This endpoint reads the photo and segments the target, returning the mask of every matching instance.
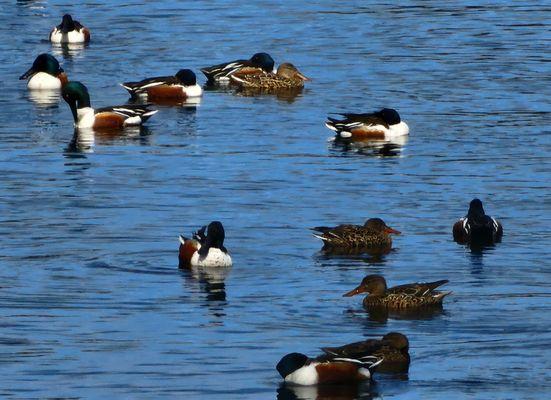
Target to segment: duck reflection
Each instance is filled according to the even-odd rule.
[[[61,91],[56,89],[51,90],[29,90],[27,93],[28,97],[37,107],[42,108],[56,108],[58,107]]]
[[[369,319],[361,318],[366,322],[367,322],[370,329],[369,322],[386,323],[388,319],[403,320],[432,320],[444,314],[444,310],[442,305],[436,305],[432,306],[428,306],[416,309],[391,309],[380,307],[358,310],[347,310],[347,313],[355,317],[361,316],[367,314]]]
[[[80,58],[83,54],[84,50],[88,47],[89,43],[52,43],[52,53],[56,56],[62,56],[64,59],[69,60],[75,58]]]
[[[76,129],[75,127],[74,131],[73,136],[66,149],[65,154],[68,157],[78,157],[79,153],[81,155],[85,153],[93,153],[94,149],[95,139],[94,131],[91,129]]]
[[[288,103],[293,103],[298,97],[302,95],[304,89],[302,86],[297,88],[274,89],[260,88],[240,88],[235,90],[235,93],[240,96],[247,97],[270,96],[275,96],[278,100],[287,102]]]
[[[206,300],[216,302],[226,302],[225,280],[230,273],[231,267],[208,267],[202,266],[200,267],[192,267],[189,269],[180,269],[184,275],[198,282],[200,288],[206,295]]]
[[[173,107],[182,107],[185,111],[192,112],[196,111],[197,107],[201,104],[202,97],[191,97],[184,100],[179,99],[163,98],[148,99],[147,97],[137,97],[129,97],[126,103],[131,104],[153,104],[162,106]]]
[[[117,143],[137,142],[141,145],[150,145],[150,141],[151,131],[146,126],[134,126],[128,127],[123,130],[96,130],[89,128],[75,128],[73,135],[66,149],[66,153],[93,153],[96,145],[107,145]]]
[[[360,384],[338,385],[324,385],[302,386],[283,384],[277,389],[277,394],[276,398],[279,400],[344,400],[367,399],[373,399],[379,397],[375,390],[375,384],[361,383]]]
[[[407,144],[408,136],[404,135],[389,140],[373,139],[352,140],[346,139],[335,138],[331,140],[333,150],[343,153],[349,153],[353,152],[364,155],[378,157],[396,157],[400,156],[404,146]]]
[[[357,261],[362,262],[371,266],[378,265],[383,265],[387,263],[386,255],[396,250],[392,249],[385,252],[369,252],[371,251],[349,252],[344,251],[341,253],[327,252],[322,250],[314,254],[315,259],[321,262],[321,265],[325,267],[333,266],[335,260],[350,261]],[[355,262],[352,266],[358,266]],[[325,262],[330,261],[332,262]]]

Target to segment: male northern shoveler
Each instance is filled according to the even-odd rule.
[[[367,355],[376,357],[383,360],[377,368],[377,372],[388,373],[407,373],[409,368],[410,360],[409,351],[409,342],[406,336],[397,332],[391,332],[383,336],[381,340],[373,339],[353,343],[338,347],[325,347],[321,349],[326,353],[336,357],[351,358],[360,358]]]
[[[336,132],[337,137],[344,139],[365,139],[369,138],[376,139],[388,139],[409,134],[409,128],[407,124],[402,121],[397,111],[393,109],[384,108],[378,112],[359,114],[348,113],[340,114],[345,118],[340,120],[329,117],[325,124],[330,129]]]
[[[282,63],[278,68],[275,74],[273,72],[252,74],[250,73],[240,73],[238,72],[231,75],[231,81],[245,88],[268,89],[289,89],[302,88],[305,81],[309,81],[310,79],[304,75],[291,63]]]
[[[456,222],[453,227],[453,237],[455,241],[461,244],[468,244],[481,246],[494,244],[501,241],[503,230],[501,223],[495,219],[485,214],[481,200],[475,198],[471,201],[467,215]]]
[[[232,260],[227,250],[223,244],[225,237],[225,232],[222,223],[218,221],[213,221],[206,227],[204,226],[194,234],[191,240],[180,235],[179,260],[179,264],[180,268],[186,268],[198,266],[211,267],[228,267],[232,266]],[[208,231],[205,237],[205,230]]]
[[[98,109],[91,108],[89,94],[87,89],[81,82],[73,81],[66,84],[62,90],[62,95],[64,99],[69,105],[73,114],[75,127],[80,128],[109,129],[121,129],[127,126],[133,126],[140,125],[156,113],[159,110],[153,110],[144,105],[125,105],[106,107]]]
[[[138,82],[125,82],[120,85],[130,92],[133,98],[141,96],[146,97],[151,101],[162,100],[179,100],[183,101],[189,98],[193,98],[202,96],[202,88],[197,84],[196,75],[191,69],[181,69],[173,76],[167,76],[147,78]]]
[[[90,31],[78,21],[72,19],[71,15],[65,14],[62,18],[62,22],[51,30],[49,38],[52,43],[85,43],[90,41]]]
[[[237,72],[245,73],[244,72],[254,73],[263,72],[273,72],[274,66],[274,61],[270,55],[266,53],[256,53],[248,60],[237,60],[208,67],[202,68],[201,70],[207,78],[209,83],[229,81],[231,76]]]
[[[312,359],[301,353],[291,353],[284,356],[278,363],[276,367],[277,370],[286,383],[309,386],[310,385],[336,383],[349,383],[370,380],[375,369],[382,361],[382,359],[369,355],[357,357],[341,357],[328,354]]]
[[[312,230],[319,233],[314,233],[315,237],[319,238],[324,242],[323,246],[323,250],[330,251],[337,249],[371,249],[390,250],[392,244],[392,240],[390,234],[400,234],[401,232],[387,226],[383,220],[379,218],[371,218],[366,221],[364,225],[357,225],[343,224],[333,227],[314,227]]]
[[[31,68],[18,78],[21,80],[28,79],[27,88],[34,90],[50,90],[62,88],[68,81],[67,75],[64,72],[56,58],[49,54],[43,53],[36,57]]]
[[[365,308],[378,307],[383,307],[397,309],[411,308],[435,305],[440,305],[446,295],[452,292],[443,292],[435,291],[436,288],[449,282],[448,280],[441,280],[433,282],[405,284],[393,287],[387,289],[386,279],[380,275],[369,275],[364,278],[359,286],[343,295],[344,297],[348,297],[363,293],[370,293],[363,299],[363,305]]]

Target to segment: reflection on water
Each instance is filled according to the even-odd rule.
[[[404,135],[388,140],[371,140],[367,139],[357,140],[350,140],[338,138],[331,139],[330,143],[333,150],[345,153],[351,152],[364,155],[380,157],[395,157],[400,156],[408,140],[408,135]]]
[[[61,98],[61,90],[28,90],[28,98],[38,107],[43,108],[47,108],[53,106],[57,107]]]
[[[225,280],[230,273],[231,267],[193,267],[189,270],[182,270],[184,274],[190,276],[198,282],[199,282],[201,289],[207,296],[207,300],[212,301],[226,301]]]
[[[363,382],[356,384],[328,385],[306,386],[302,386],[285,384],[281,384],[277,391],[277,400],[343,400],[370,399],[379,398],[376,388],[375,382]]]
[[[65,60],[70,60],[74,58],[83,58],[85,49],[89,46],[89,43],[51,43],[51,52],[57,59],[62,58]],[[75,77],[69,76],[69,80],[80,80]]]

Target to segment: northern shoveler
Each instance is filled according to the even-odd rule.
[[[383,220],[379,218],[369,218],[362,227],[362,225],[343,224],[333,227],[326,227],[322,226],[312,228],[315,236],[323,241],[323,250],[330,251],[337,249],[370,249],[391,250],[392,242],[391,234],[400,234],[401,232],[387,226]]]
[[[278,68],[276,73],[258,73],[254,74],[250,73],[241,73],[237,72],[231,75],[231,81],[245,88],[268,89],[287,89],[302,88],[305,81],[309,81],[310,79],[304,75],[291,63],[282,63]]]
[[[338,347],[323,347],[322,350],[326,353],[336,357],[351,358],[360,358],[367,355],[376,357],[383,360],[377,368],[377,372],[386,373],[407,373],[409,368],[410,360],[409,351],[409,342],[406,336],[397,332],[391,332],[383,336],[381,340],[373,339],[353,343]]]
[[[62,88],[68,81],[67,75],[64,72],[56,58],[49,54],[43,53],[36,57],[31,68],[28,69],[24,74],[19,77],[20,80],[28,79],[27,87],[32,90],[50,90]]]
[[[270,55],[266,53],[256,53],[248,60],[237,60],[219,64],[209,67],[202,68],[201,70],[207,78],[209,83],[229,81],[231,76],[237,72],[245,73],[244,72],[256,73],[264,71],[265,73],[273,72],[274,66],[274,61]]]
[[[196,75],[191,69],[181,69],[173,76],[167,76],[147,78],[138,82],[127,82],[120,84],[129,92],[133,98],[142,96],[147,97],[149,101],[164,100],[179,100],[183,101],[189,98],[193,98],[202,96],[202,88],[197,84]]]
[[[468,212],[466,216],[458,220],[453,226],[453,239],[460,244],[467,244],[483,246],[486,245],[491,245],[495,243],[500,242],[503,235],[503,229],[501,223],[495,219],[485,214],[481,200],[475,198],[470,203]]]
[[[365,308],[378,307],[384,307],[398,309],[411,308],[435,305],[440,305],[446,295],[452,292],[443,292],[435,291],[436,288],[449,282],[448,280],[441,280],[433,282],[421,283],[413,283],[396,286],[387,289],[386,279],[380,275],[369,275],[364,278],[359,286],[343,295],[343,297],[348,297],[363,293],[370,293],[363,299],[363,305]]]
[[[179,264],[180,268],[186,268],[198,266],[211,267],[228,267],[232,266],[232,260],[227,250],[223,244],[225,237],[225,232],[222,223],[218,221],[212,221],[208,227],[204,226],[194,234],[191,240],[180,235],[179,238],[180,242],[179,253]],[[205,230],[207,230],[207,234],[205,236]]]
[[[340,120],[329,117],[325,124],[330,129],[336,132],[337,137],[344,139],[362,139],[369,138],[388,139],[409,134],[409,127],[400,117],[397,111],[393,109],[384,108],[378,112],[358,114],[349,113],[339,114],[345,118]]]
[[[62,22],[51,30],[49,38],[52,43],[87,43],[90,39],[90,31],[78,21],[72,19],[71,15],[65,14],[62,18]]]
[[[73,81],[66,84],[62,90],[62,95],[64,99],[70,106],[74,119],[75,128],[112,129],[121,129],[127,126],[133,126],[140,125],[148,119],[158,111],[150,109],[147,105],[127,105],[113,106],[97,109],[93,109],[90,104],[90,97],[87,89],[81,82]]]
[[[370,380],[375,369],[382,361],[382,359],[369,355],[358,357],[341,357],[328,354],[312,359],[301,353],[291,353],[284,356],[278,363],[276,367],[277,370],[286,383],[301,385],[310,385],[334,383],[349,383]]]

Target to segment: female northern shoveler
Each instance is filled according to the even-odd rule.
[[[138,82],[125,82],[120,85],[130,92],[133,98],[141,96],[146,97],[151,101],[162,100],[179,100],[183,101],[189,98],[198,97],[202,96],[202,89],[197,83],[196,76],[194,72],[189,69],[181,69],[173,76],[165,76],[148,78]]]
[[[313,234],[324,242],[323,250],[329,251],[337,249],[373,249],[390,250],[392,244],[392,240],[390,234],[400,234],[401,232],[387,226],[381,218],[371,218],[366,221],[364,225],[358,225],[342,224],[335,227],[315,227],[311,230],[318,232]]]
[[[222,223],[218,221],[213,221],[208,226],[208,228],[204,226],[189,239],[182,236],[179,237],[180,242],[179,255],[179,268],[186,268],[198,266],[209,267],[228,267],[232,266],[232,260],[223,244],[225,237],[225,232]],[[208,231],[205,237],[205,230]]]
[[[371,379],[374,370],[382,361],[382,359],[369,355],[358,357],[340,357],[328,354],[312,359],[301,353],[291,353],[284,356],[275,367],[285,382],[298,385],[310,385],[334,383],[347,383],[363,381]]]
[[[469,209],[467,215],[456,222],[453,227],[453,237],[455,241],[461,244],[468,244],[481,246],[494,244],[501,241],[503,230],[501,223],[495,219],[485,214],[482,203],[479,199],[473,199],[470,203]]]
[[[238,72],[246,72],[255,73],[263,71],[267,73],[269,72],[273,72],[274,66],[274,61],[270,55],[266,53],[256,53],[248,60],[237,60],[208,67],[202,68],[201,70],[207,78],[209,83],[217,82],[230,81],[230,76]]]
[[[50,33],[49,38],[52,43],[85,43],[90,41],[90,34],[89,30],[77,21],[72,19],[71,15],[65,14],[62,18],[61,24],[54,27]]]
[[[395,137],[409,134],[409,128],[407,124],[402,121],[397,111],[393,109],[384,108],[380,111],[372,113],[357,114],[349,113],[339,114],[345,118],[341,120],[329,117],[325,124],[328,128],[336,132],[338,137],[344,139],[364,139],[368,138],[379,139],[390,139]]]
[[[363,305],[365,308],[378,307],[384,307],[398,309],[411,308],[434,305],[440,305],[446,295],[452,292],[439,292],[434,289],[449,282],[448,280],[441,280],[433,282],[405,284],[393,287],[387,289],[386,279],[380,275],[369,275],[364,278],[359,286],[343,295],[343,297],[348,297],[367,292],[369,295],[364,298]]]
[[[232,81],[245,88],[268,89],[287,89],[302,88],[305,81],[309,81],[310,79],[304,75],[291,63],[283,63],[278,67],[277,72],[251,74],[252,73],[234,73],[231,77]]]
[[[50,90],[62,88],[68,81],[67,75],[64,72],[56,58],[49,54],[43,53],[36,57],[35,61],[33,63],[32,67],[19,77],[20,80],[29,79],[27,85],[28,88],[34,90]]]
[[[400,333],[392,332],[383,336],[382,340],[372,339],[353,343],[338,347],[325,347],[321,349],[326,353],[336,357],[351,358],[360,358],[367,355],[382,359],[383,360],[377,368],[377,372],[388,373],[407,373],[409,368],[410,360],[409,351],[409,342],[406,336]]]
[[[91,108],[89,94],[87,88],[80,82],[74,81],[68,83],[63,87],[62,94],[63,98],[69,105],[73,114],[75,127],[80,128],[109,129],[121,129],[127,126],[140,125],[156,113],[159,110],[153,110],[144,105],[125,105],[106,107],[98,109]]]

